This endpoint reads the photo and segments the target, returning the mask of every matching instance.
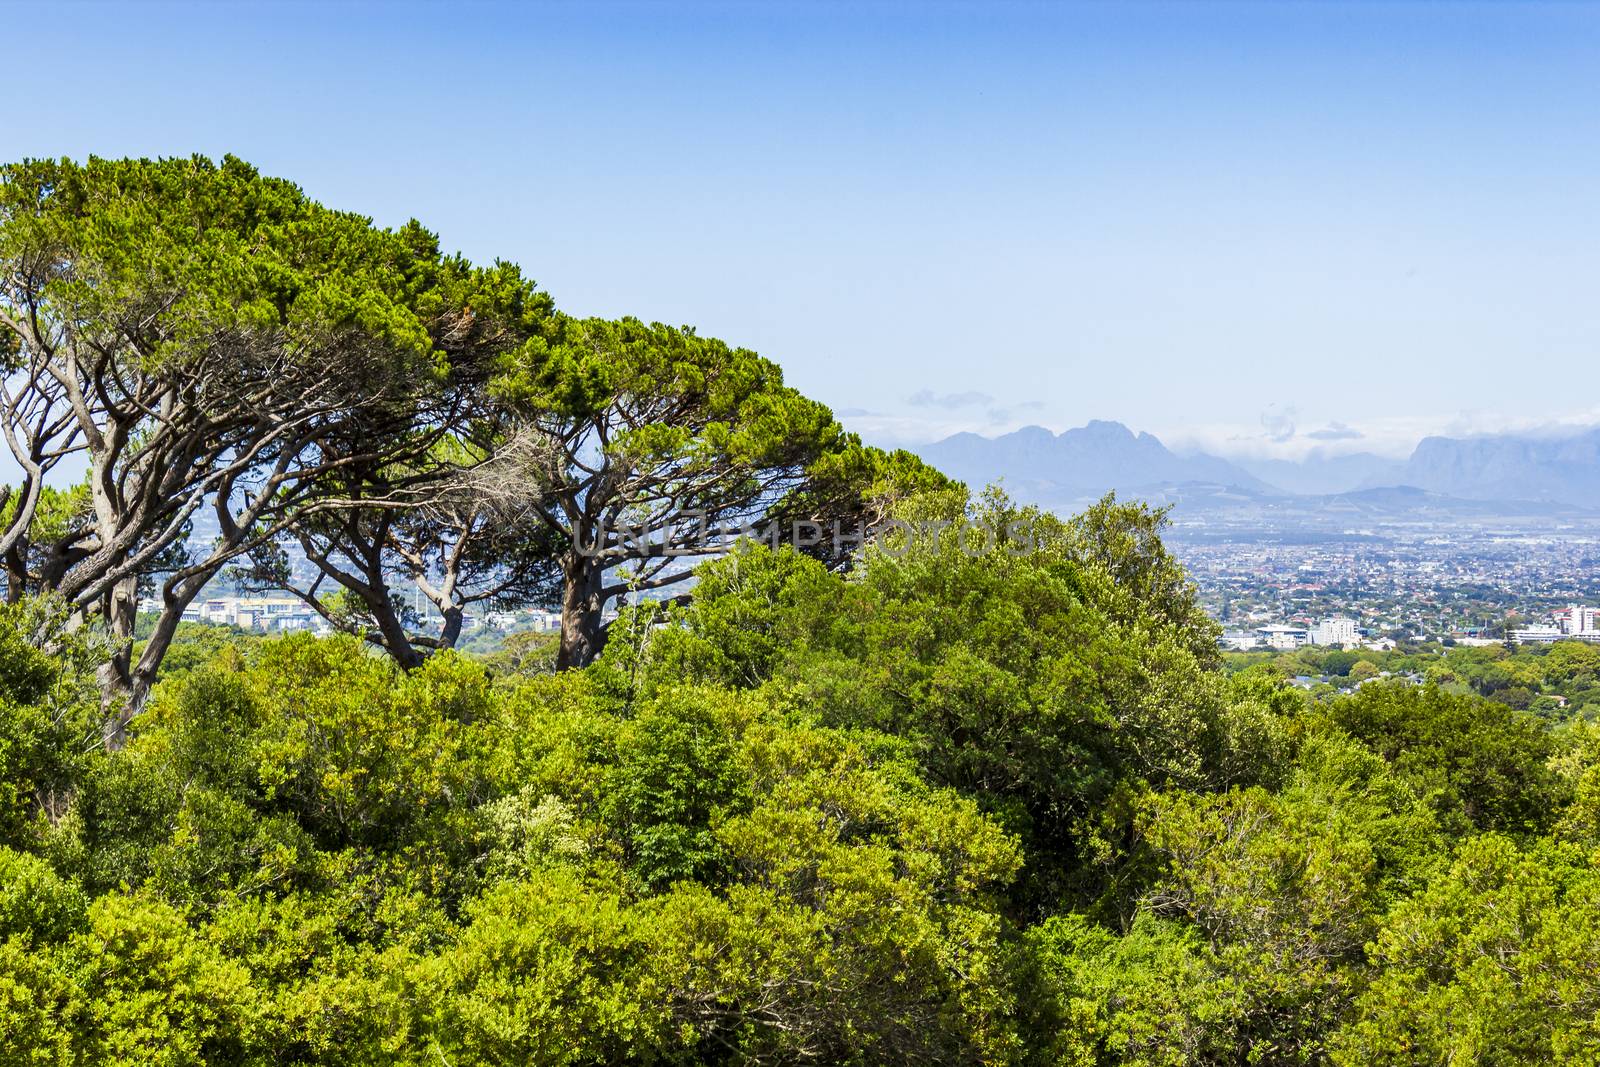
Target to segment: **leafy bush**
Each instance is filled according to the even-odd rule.
[[[1036,542],[971,555],[937,543],[869,554],[847,575],[790,550],[749,547],[702,567],[696,598],[679,608],[641,607],[624,617],[600,662],[568,672],[444,653],[405,673],[352,637],[213,640],[182,648],[120,750],[104,749],[91,663],[46,604],[0,608],[0,1061],[39,1064],[835,1063],[1162,1064],[1581,1061],[1595,1051],[1593,852],[1600,841],[1600,733],[1581,721],[1559,728],[1457,682],[1371,683],[1346,698],[1309,699],[1269,663],[1224,671],[1186,581],[1159,542],[1160,514],[1110,501],[1067,523],[989,497],[969,514],[977,522],[1036,522]],[[1584,655],[1551,661],[1572,682],[1593,671]],[[949,515],[949,493],[917,506]]]

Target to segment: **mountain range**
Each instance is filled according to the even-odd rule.
[[[1600,427],[1577,434],[1559,437],[1503,435],[1456,439],[1430,436],[1419,443],[1400,477],[1407,483],[1457,496],[1479,499],[1521,498],[1591,506],[1600,505]]]
[[[1119,422],[1095,420],[1084,426],[1056,434],[1040,426],[1029,426],[992,439],[972,433],[960,433],[921,449],[922,457],[947,474],[977,486],[1003,479],[1013,493],[1046,502],[1162,484],[1194,482],[1215,482],[1269,493],[1274,488],[1231,462],[1206,454],[1178,455],[1149,433],[1136,434]]]
[[[1511,434],[1462,438],[1428,437],[1404,461],[1363,453],[1330,456],[1316,453],[1303,461],[1228,459],[1200,452],[1176,453],[1150,433],[1136,433],[1119,422],[1097,420],[1059,434],[1034,425],[993,438],[963,432],[918,449],[924,459],[940,469],[975,486],[1001,480],[1015,497],[1047,506],[1072,506],[1114,490],[1123,496],[1172,497],[1171,487],[1196,484],[1231,488],[1253,498],[1338,495],[1393,486],[1422,491],[1423,497],[1394,496],[1396,503],[1412,499],[1511,502],[1600,510],[1600,427],[1559,437]]]

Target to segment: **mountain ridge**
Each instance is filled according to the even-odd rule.
[[[1058,433],[1032,425],[994,437],[962,432],[916,449],[923,459],[951,475],[978,486],[1002,480],[1016,495],[1043,504],[1061,504],[1114,491],[1124,495],[1153,487],[1198,484],[1229,486],[1268,496],[1333,497],[1365,490],[1409,487],[1452,500],[1556,504],[1585,509],[1600,508],[1600,426],[1559,436],[1515,434],[1424,438],[1406,460],[1391,459],[1368,453],[1331,455],[1317,450],[1301,461],[1274,459],[1230,459],[1203,452],[1175,452],[1149,432],[1136,432],[1118,421],[1099,419]]]
[[[1409,458],[1404,473],[1406,480],[1429,489],[1473,499],[1497,499],[1507,494],[1565,503],[1591,505],[1600,501],[1600,428],[1594,428],[1563,436],[1489,435],[1461,438],[1431,436],[1423,439]]]
[[[1189,456],[1174,453],[1151,433],[1135,433],[1119,421],[1093,420],[1086,425],[1056,434],[1041,426],[1028,426],[990,439],[974,433],[960,433],[918,449],[923,459],[950,475],[978,485],[1001,480],[1033,497],[1075,497],[1160,483],[1217,482],[1263,492],[1282,492],[1235,464],[1203,453]]]

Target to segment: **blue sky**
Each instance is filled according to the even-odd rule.
[[[1600,420],[1600,6],[1521,4],[743,4],[137,5],[28,6],[26,47],[8,49],[3,156],[236,154],[298,182],[320,200],[393,224],[415,215],[470,257],[516,259],[569,311],[686,323],[779,360],[791,381],[882,442],[927,440],[961,428],[993,433],[1032,421],[1059,429],[1100,416],[1225,452],[1294,455],[1312,448],[1404,450],[1421,435]]]

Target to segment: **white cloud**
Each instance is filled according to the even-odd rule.
[[[907,398],[907,403],[914,407],[935,407],[947,409],[956,409],[989,405],[994,403],[994,398],[982,392],[970,391],[956,393],[938,394],[929,389],[922,389]]]
[[[1364,451],[1397,458],[1407,457],[1425,436],[1463,437],[1511,433],[1558,436],[1600,426],[1600,405],[1562,415],[1536,419],[1480,410],[1327,422],[1330,433],[1318,431],[1274,438],[1264,420],[1257,426],[1233,423],[1191,423],[1151,428],[1168,447],[1204,451],[1223,456],[1300,460],[1311,454],[1338,455]]]
[[[1260,422],[1266,439],[1272,442],[1281,444],[1294,438],[1296,432],[1295,409],[1291,406],[1279,411],[1274,405],[1260,415]]]
[[[1321,429],[1308,432],[1305,436],[1310,439],[1320,441],[1338,441],[1363,439],[1365,435],[1360,431],[1341,422],[1334,421]]]

